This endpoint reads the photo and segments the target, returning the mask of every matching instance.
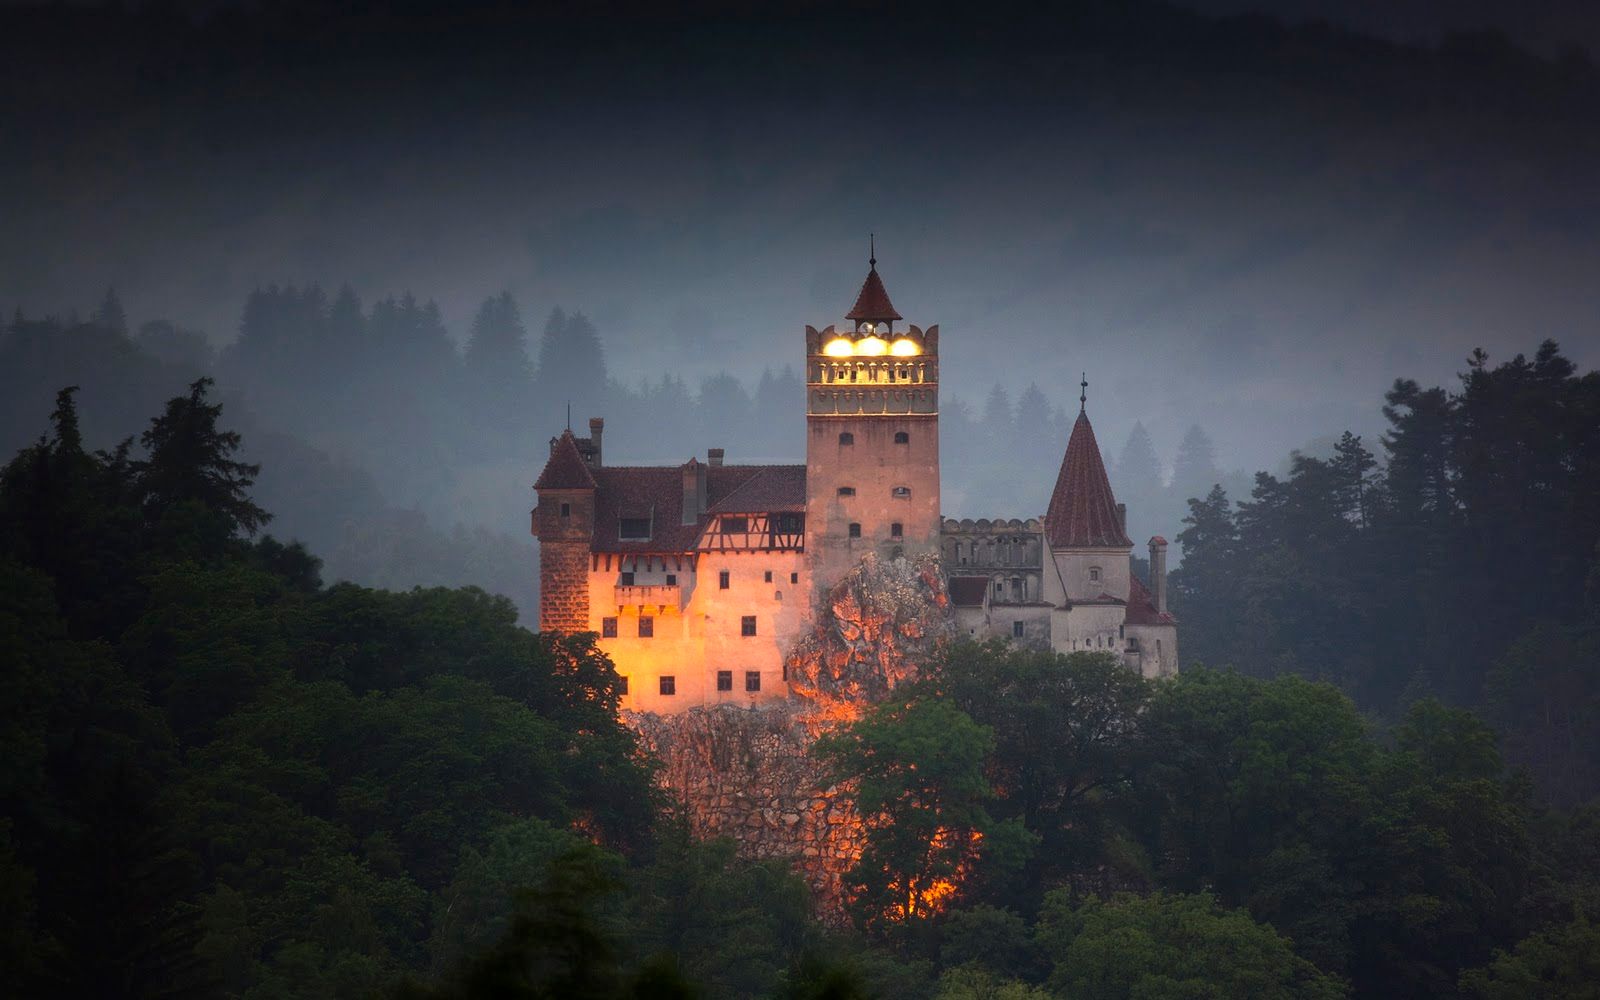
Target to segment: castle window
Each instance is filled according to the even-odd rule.
[[[772,571],[768,570],[764,572],[764,582],[769,583],[773,582],[773,575]]]
[[[1091,567],[1089,571],[1089,578],[1091,582],[1100,582],[1101,578],[1101,569],[1098,567]]]
[[[911,491],[909,487],[903,486],[897,486],[892,489],[892,496],[897,499],[909,499],[911,496]]]
[[[898,538],[903,537],[903,525],[898,522],[891,523],[891,537]]]
[[[626,675],[619,675],[620,685],[620,689],[619,693],[626,696],[629,692],[629,677]]]
[[[601,633],[603,638],[615,638],[618,634],[618,619],[615,617],[604,617],[602,620],[602,626]]]
[[[782,672],[781,675],[783,680],[786,681],[789,679],[789,668],[787,660],[785,660],[781,667]]]
[[[837,491],[837,495],[842,497],[849,496],[855,496],[856,492],[855,488],[850,486],[840,486]]]
[[[721,519],[723,533],[734,534],[746,533],[748,530],[748,519],[745,517],[725,517]]]
[[[635,574],[630,571],[619,573],[619,586],[633,586],[635,582]]]
[[[1012,624],[1012,635],[1016,638],[1022,638],[1024,635],[1024,622],[1020,620],[1015,620]]]
[[[643,540],[650,538],[650,520],[646,518],[620,518],[619,523],[618,539],[629,540]]]
[[[803,531],[803,516],[798,513],[780,513],[773,516],[774,532],[780,534],[797,534]]]
[[[730,572],[726,570],[719,572],[719,589],[728,590],[730,586]]]
[[[745,690],[748,692],[759,692],[761,688],[761,676],[759,671],[746,671],[745,676]]]
[[[756,615],[741,616],[741,635],[747,637],[755,636],[757,634]]]
[[[675,689],[675,676],[671,675],[662,675],[659,679],[659,693],[663,696],[674,696],[676,692]]]
[[[638,620],[638,637],[643,638],[653,637],[653,616],[640,616]]]
[[[857,538],[861,537],[861,524],[853,522],[848,525],[848,537],[853,538]]]
[[[790,574],[790,581],[791,585],[797,585],[799,581],[797,572],[795,572]]]
[[[909,444],[909,433],[904,431],[899,431],[894,434],[893,442],[896,444]]]
[[[717,670],[716,687],[717,691],[731,691],[733,683],[733,672],[730,670]]]
[[[665,579],[666,585],[676,585],[678,581],[676,574],[667,574]]]
[[[840,432],[838,439],[840,445],[854,445],[854,437],[852,432]]]
[[[566,518],[570,517],[571,510],[570,509],[570,503],[566,502],[560,503],[560,515],[562,518]]]
[[[994,585],[995,589],[995,593],[997,597],[1003,595],[1003,585],[1002,581],[996,580]]]
[[[1119,625],[1119,638],[1125,638],[1125,625]]]

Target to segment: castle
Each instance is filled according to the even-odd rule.
[[[718,447],[679,466],[607,466],[603,460],[603,419],[591,419],[589,437],[575,437],[570,429],[551,441],[549,459],[537,479],[531,530],[540,542],[540,629],[594,632],[625,682],[624,708],[665,713],[721,703],[748,704],[789,697],[785,657],[824,594],[869,553],[885,558],[938,555],[959,631],[974,638],[1002,637],[1035,648],[1112,651],[1146,677],[1177,672],[1176,621],[1166,608],[1166,540],[1149,539],[1149,587],[1132,574],[1124,506],[1116,503],[1083,399],[1043,519],[948,519],[940,517],[939,414],[939,326],[895,328],[900,320],[877,271],[875,254],[845,328],[805,329],[807,446],[805,465],[732,465]]]

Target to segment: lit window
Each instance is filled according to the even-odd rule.
[[[848,486],[840,486],[837,491],[837,495],[843,497],[856,495],[856,491],[854,487]]]
[[[750,615],[741,617],[741,635],[746,637],[755,636],[757,633],[756,616]]]
[[[894,434],[893,440],[895,444],[909,444],[909,433],[904,431],[899,431]]]
[[[892,488],[892,496],[897,499],[909,499],[911,495],[911,491],[909,487],[903,486],[897,486]]]
[[[861,537],[861,524],[852,522],[848,526],[848,537],[853,538],[857,538]]]
[[[1024,621],[1017,620],[1012,622],[1012,635],[1016,638],[1022,638],[1024,635]]]
[[[838,441],[840,445],[854,445],[854,436],[852,432],[841,432],[838,437]]]
[[[746,671],[745,676],[745,690],[748,692],[759,692],[761,688],[761,676],[759,671]]]
[[[719,589],[729,589],[730,585],[730,572],[725,570],[719,572]]]
[[[618,619],[615,617],[604,617],[602,620],[602,637],[609,638],[613,638],[617,636],[618,632]]]
[[[638,637],[644,638],[653,637],[653,616],[640,616],[638,620]]]
[[[664,696],[671,696],[675,695],[675,677],[671,675],[664,675],[659,678],[659,693]]]
[[[733,683],[733,672],[730,670],[719,670],[717,673],[716,687],[718,691],[731,691]]]
[[[891,537],[898,538],[903,537],[903,525],[898,522],[891,523]]]
[[[824,347],[824,354],[831,357],[849,357],[853,352],[853,346],[851,341],[841,337],[831,341]]]

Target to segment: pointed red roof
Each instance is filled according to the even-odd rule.
[[[534,489],[595,489],[597,484],[588,466],[583,460],[572,432],[569,428],[557,439],[546,465],[534,485]]]
[[[846,315],[847,319],[854,321],[878,321],[902,319],[891,303],[881,279],[876,271],[874,261],[862,286],[854,306]]]
[[[1092,427],[1085,413],[1081,411],[1071,435],[1044,521],[1045,535],[1053,547],[1125,547],[1133,545],[1120,524],[1114,497]]]

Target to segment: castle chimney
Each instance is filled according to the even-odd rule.
[[[706,511],[706,465],[692,458],[681,468],[683,496],[682,501],[681,524],[686,525],[695,524]]]
[[[707,463],[709,467],[722,467],[725,454],[725,449],[721,448],[708,448],[708,458]]]
[[[1151,538],[1149,542],[1150,589],[1155,610],[1159,613],[1165,613],[1167,609],[1166,554],[1168,542],[1159,535]]]
[[[1119,528],[1125,537],[1126,535],[1126,518],[1127,508],[1125,503],[1116,503],[1116,511]]]
[[[593,447],[593,465],[599,468],[602,464],[602,441],[604,425],[604,419],[599,417],[593,417],[589,419],[590,436]]]

